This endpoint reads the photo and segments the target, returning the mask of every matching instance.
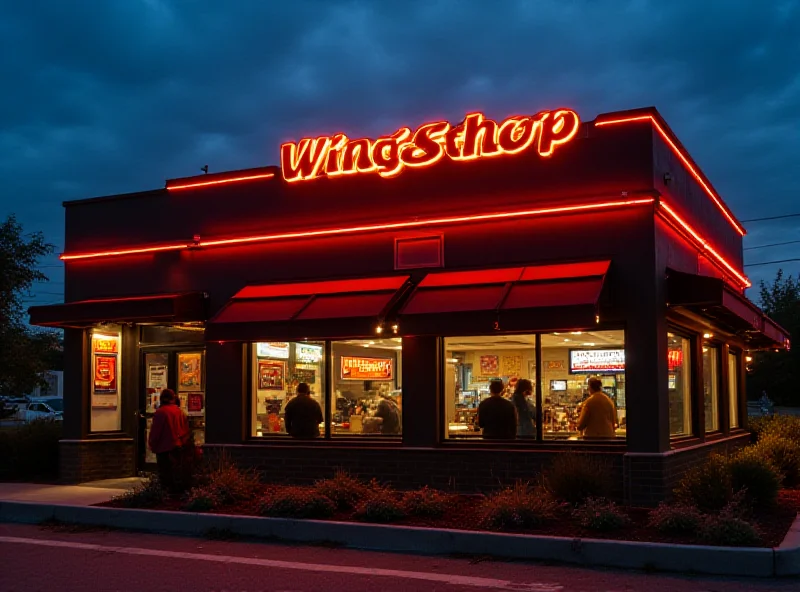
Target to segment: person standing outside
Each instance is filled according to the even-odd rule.
[[[519,379],[516,384],[512,398],[512,402],[515,408],[517,416],[517,422],[516,437],[531,437],[536,435],[535,420],[535,406],[529,397],[531,397],[533,392],[533,386],[531,381],[527,379]]]
[[[323,414],[319,405],[310,395],[310,386],[306,383],[298,383],[296,390],[296,396],[285,405],[284,412],[285,428],[288,434],[294,438],[301,439],[313,439],[319,437],[319,424],[323,422]]]
[[[148,441],[151,451],[156,455],[159,479],[162,487],[175,494],[175,467],[180,461],[181,448],[189,441],[189,430],[187,417],[175,403],[177,395],[170,389],[163,389],[160,396],[160,405],[154,415]]]
[[[482,435],[485,440],[514,440],[517,432],[517,416],[514,404],[502,397],[505,387],[503,381],[498,379],[490,382],[489,388],[491,396],[481,402],[478,408],[478,427],[483,429]]]
[[[616,429],[618,425],[617,412],[614,402],[603,392],[601,380],[595,377],[588,380],[589,396],[583,404],[577,427],[582,433],[584,438],[614,438]]]

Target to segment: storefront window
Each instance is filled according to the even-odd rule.
[[[674,436],[691,435],[691,343],[689,339],[668,332],[668,383],[670,434]]]
[[[719,406],[718,401],[719,379],[718,363],[719,355],[719,348],[708,345],[703,345],[703,371],[705,430],[707,432],[715,431],[719,429]]]
[[[625,345],[623,330],[610,331],[582,331],[544,334],[541,338],[542,355],[541,382],[543,407],[542,428],[544,439],[569,440],[602,437],[626,437]],[[613,431],[601,418],[604,413],[603,405],[589,405],[581,423],[581,415],[589,396],[589,381],[592,377],[601,380],[603,392],[614,402],[616,422]]]
[[[738,359],[737,355],[733,353],[728,353],[728,372],[729,406],[730,428],[734,428],[739,427],[739,409],[738,404],[739,390]]]
[[[252,344],[252,356],[253,362],[252,377],[253,407],[252,436],[262,436],[270,434],[286,434],[284,419],[284,410],[286,405],[296,393],[297,384],[304,383],[309,385],[312,398],[324,409],[325,377],[325,347],[323,342],[263,342]],[[324,424],[319,424],[320,434],[324,434]]]
[[[402,430],[402,338],[387,338],[368,340],[351,340],[332,342],[332,359],[331,378],[333,386],[330,404],[331,430],[332,437],[357,436],[401,436]]]
[[[522,379],[535,380],[535,335],[493,335],[492,336],[452,337],[445,339],[445,405],[446,437],[450,439],[481,439],[483,434],[477,423],[477,410],[480,402],[490,396],[490,385],[492,381],[502,380],[505,387],[503,396],[511,401],[517,382]],[[522,416],[531,416],[532,421],[526,421],[523,426],[517,425],[517,433],[522,437],[535,438],[535,397],[530,394],[525,405],[530,411],[523,410]],[[522,405],[521,399],[517,404]]]
[[[91,412],[90,431],[97,432],[117,431],[121,429],[121,366],[120,361],[122,349],[122,341],[119,327],[105,326],[92,331],[91,340]]]

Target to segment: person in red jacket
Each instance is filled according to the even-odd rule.
[[[187,417],[175,403],[177,395],[170,389],[164,389],[160,396],[160,405],[153,418],[148,443],[152,452],[156,454],[159,478],[160,482],[165,489],[174,492],[175,486],[174,465],[180,462],[180,449],[189,441],[189,430]]]

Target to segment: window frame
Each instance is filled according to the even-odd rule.
[[[712,401],[711,411],[716,415],[716,426],[708,430],[707,423],[705,399],[705,376],[706,368],[702,348],[700,361],[702,390],[698,395],[701,399],[703,410],[703,415],[702,432],[706,436],[723,432],[722,401],[723,394],[727,394],[724,388],[721,369],[724,344],[714,340],[711,338],[707,339],[702,336],[697,336],[701,338],[701,348],[705,347],[715,352],[713,365],[716,367],[716,376],[712,376],[712,386],[716,386],[716,404]]]
[[[396,447],[403,443],[404,426],[401,425],[401,435],[333,435],[331,404],[334,389],[332,377],[334,358],[332,348],[334,342],[345,340],[375,340],[375,336],[360,336],[329,339],[288,340],[288,343],[299,343],[312,342],[324,345],[323,362],[323,370],[325,374],[324,388],[321,394],[324,428],[317,439],[302,440],[293,438],[287,433],[264,433],[260,436],[254,435],[255,397],[255,343],[267,341],[267,339],[243,342],[246,352],[245,361],[247,365],[246,432],[244,441],[263,444],[267,443],[282,444],[290,442],[294,445],[299,446],[338,444],[349,445],[368,442],[370,446],[382,444]],[[401,421],[405,421],[405,414],[401,413]],[[269,341],[279,341],[275,338]]]
[[[728,347],[727,352],[726,374],[727,378],[726,383],[727,388],[725,393],[727,400],[728,408],[727,427],[729,432],[742,428],[741,399],[743,382],[742,379],[742,369],[743,351]],[[731,399],[731,375],[735,380],[736,390],[735,399]],[[734,361],[734,371],[732,376],[729,365],[732,358]],[[731,421],[735,416],[736,421],[736,425]]]
[[[689,381],[689,389],[688,406],[690,411],[689,424],[689,433],[673,434],[668,427],[670,441],[673,445],[678,442],[698,437],[700,424],[697,409],[698,405],[697,380],[702,381],[702,372],[698,372],[700,361],[696,360],[699,341],[698,334],[694,331],[668,322],[664,339],[668,342],[670,334],[688,340],[688,350],[692,358],[688,363],[691,374]],[[663,361],[667,366],[667,379],[669,373],[668,358]],[[687,405],[687,399],[684,395],[684,405]],[[669,403],[669,392],[667,392],[667,403]],[[669,414],[667,414],[667,422],[669,422]]]
[[[543,413],[542,404],[543,400],[542,383],[542,352],[541,339],[542,335],[558,332],[585,331],[621,331],[623,335],[623,349],[628,360],[627,337],[627,328],[622,322],[588,327],[535,331],[467,332],[438,336],[439,364],[437,411],[438,419],[437,437],[439,446],[453,446],[462,448],[472,446],[484,448],[510,448],[577,447],[583,450],[627,447],[628,439],[619,437],[605,441],[599,440],[567,440],[543,439]],[[447,401],[445,370],[447,362],[445,339],[455,337],[490,337],[499,335],[520,335],[535,336],[535,370],[534,393],[536,408],[536,437],[499,441],[487,441],[480,438],[461,439],[457,438],[448,438],[446,416],[445,412]]]

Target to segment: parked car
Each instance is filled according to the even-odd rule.
[[[24,418],[26,422],[42,419],[63,420],[63,399],[55,397],[38,397],[36,398],[31,398],[24,413]]]

